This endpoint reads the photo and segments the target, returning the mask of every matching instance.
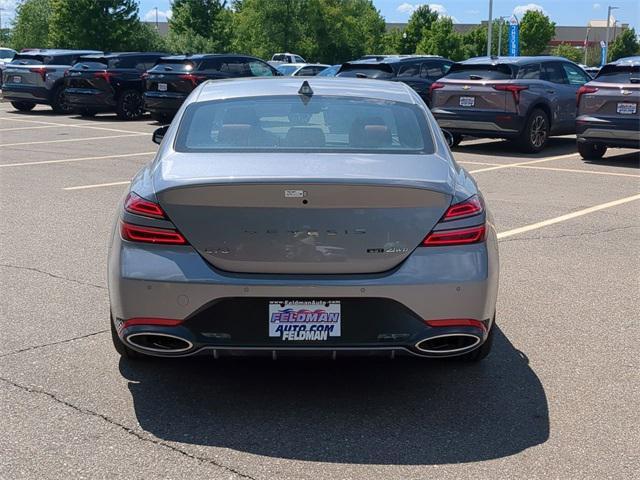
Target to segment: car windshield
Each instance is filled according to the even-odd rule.
[[[387,64],[344,64],[340,70],[338,76],[343,77],[358,77],[376,79],[388,79],[393,77],[393,70],[391,66]]]
[[[292,75],[298,68],[299,67],[288,65],[281,65],[277,67],[277,70],[284,75]]]
[[[335,65],[337,66],[331,66],[326,68],[317,74],[317,76],[326,76],[331,77],[335,76],[340,67],[340,65]]]
[[[505,80],[514,78],[514,71],[510,65],[500,64],[454,64],[451,68],[446,76],[446,79],[475,80]]]
[[[169,61],[163,60],[153,67],[150,71],[153,72],[189,72],[193,71],[196,67],[193,62],[185,60],[173,61]]]
[[[0,49],[0,60],[5,61],[13,59],[15,52],[14,52],[10,50],[4,50]]]
[[[612,65],[603,67],[597,76],[595,81],[607,83],[640,83],[640,66],[633,66],[629,65],[619,66]]]
[[[191,104],[187,109],[179,126],[175,148],[182,152],[249,151],[277,152],[288,151],[321,152],[398,153],[434,153],[433,139],[423,112],[415,105],[389,101],[350,97],[317,96],[305,97],[296,95],[248,98],[232,100],[220,100]]]

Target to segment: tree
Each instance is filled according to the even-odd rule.
[[[537,10],[528,10],[524,15],[520,23],[520,50],[522,55],[539,55],[545,51],[550,41],[555,36],[555,23],[550,21],[549,17]]]
[[[622,31],[622,32],[611,45],[610,49],[608,53],[609,61],[613,61],[625,57],[640,54],[640,45],[634,29],[630,28]]]
[[[487,51],[487,40],[488,30],[486,25],[480,25],[465,33],[462,37],[464,56],[466,58],[481,56],[485,56]],[[501,20],[497,19],[492,22],[492,55],[508,55],[508,24],[504,23],[502,26],[502,41],[499,43],[500,29],[500,24]],[[498,46],[501,46],[501,52],[498,52]]]
[[[51,0],[52,12],[50,20],[50,43],[59,48],[94,49],[109,51],[118,51],[135,49],[137,43],[141,37],[141,26],[138,16],[138,6],[136,0]]]
[[[49,23],[51,12],[51,4],[50,0],[27,0],[17,5],[16,15],[13,25],[13,30],[11,36],[11,44],[14,49],[18,51],[23,48],[46,48],[50,46],[48,38],[49,27]]]
[[[447,17],[442,17],[433,22],[429,28],[423,30],[422,40],[417,45],[416,53],[438,55],[457,61],[464,59],[464,52],[462,36],[453,30],[453,23],[451,19]]]
[[[231,50],[233,14],[226,6],[226,0],[174,0],[172,4],[172,16],[169,22],[170,30],[168,42],[172,50],[183,52],[192,52],[196,51],[209,52],[226,52]]]
[[[576,63],[582,63],[584,59],[584,52],[576,48],[569,44],[565,43],[562,43],[555,47],[551,51],[552,55],[554,55],[566,58]]]
[[[428,30],[431,26],[438,18],[438,12],[430,9],[429,5],[421,5],[413,12],[403,33],[407,33],[405,37],[403,34],[403,40],[401,43],[401,53],[406,54],[415,54],[418,43],[422,40],[425,30]]]
[[[394,28],[384,34],[383,41],[383,48],[382,53],[387,54],[399,54],[402,50],[402,45],[404,29]]]

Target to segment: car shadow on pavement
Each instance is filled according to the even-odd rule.
[[[597,165],[613,167],[635,168],[640,170],[640,152],[636,151],[637,152],[620,153],[613,150],[609,150],[603,159],[595,160],[589,160],[583,159],[583,163],[591,165]]]
[[[547,146],[540,153],[522,153],[515,144],[508,141],[502,140],[487,141],[479,143],[472,143],[463,141],[459,146],[455,147],[452,151],[455,157],[456,152],[465,153],[469,153],[494,157],[508,157],[522,159],[524,162],[527,159],[538,159],[574,153],[577,153],[576,141],[575,137],[553,137],[548,140]]]
[[[528,364],[527,357],[516,349],[498,328],[492,354],[480,364],[471,365],[458,362],[422,361],[410,359],[313,361],[307,360],[215,360],[207,358],[172,361],[120,362],[120,372],[128,380],[138,422],[143,429],[163,440],[203,446],[213,446],[277,458],[340,463],[425,465],[480,461],[512,455],[545,442],[549,436],[548,406],[543,386]]]

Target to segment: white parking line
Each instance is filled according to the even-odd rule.
[[[111,123],[105,122],[101,122],[87,121],[93,124],[86,123],[78,124],[60,123],[32,120],[13,118],[0,117],[0,120],[16,121],[21,122],[35,123],[41,125],[46,125],[52,127],[62,127],[83,128],[100,130],[117,132],[118,133],[132,133],[132,130],[127,130],[111,128],[96,126],[96,123],[104,125],[108,125]],[[36,127],[22,127],[26,129],[29,128],[38,128]],[[0,128],[0,132],[11,130],[1,130]],[[134,132],[137,133],[145,133],[143,132]]]
[[[456,160],[457,163],[464,164],[480,165],[491,166],[495,166],[500,165],[502,164],[494,163],[481,162],[471,161],[462,161]]]
[[[101,156],[87,157],[73,158],[69,159],[47,160],[43,161],[27,162],[6,164],[0,164],[0,168],[10,167],[27,166],[33,165],[54,164],[60,163],[75,162],[106,159],[115,158],[124,158],[138,156],[151,155],[157,153],[154,151],[146,152],[126,154],[112,155]]]
[[[20,130],[44,129],[51,128],[59,128],[58,126],[50,125],[39,125],[41,126],[20,127],[4,129],[0,129],[0,134],[5,133],[3,132],[8,132]]]
[[[106,183],[89,185],[78,186],[68,187],[63,188],[63,190],[68,191],[96,188],[114,186],[122,185],[126,185],[130,183],[130,179],[126,181],[122,181]]]
[[[6,147],[26,145],[46,144],[55,143],[61,143],[74,142],[95,140],[110,139],[128,137],[147,135],[147,133],[130,133],[125,135],[120,135],[97,137],[77,138],[73,139],[51,140],[47,141],[25,142],[14,143],[6,144],[0,144],[0,147]]]
[[[640,200],[640,194],[639,194],[598,205],[564,215],[543,221],[510,230],[504,232],[498,233],[497,238],[501,239],[529,231],[534,230],[582,216],[590,213],[620,205],[637,200]]]
[[[609,172],[588,170],[572,169],[563,168],[545,167],[537,166],[521,165],[523,166],[512,167],[515,168],[519,168],[541,170],[556,171],[560,172],[579,173],[601,175],[618,176],[640,178],[640,175],[636,174],[632,174],[616,172]]]
[[[577,151],[576,153],[567,154],[535,160],[508,164],[503,164],[486,168],[472,170],[468,173],[477,173],[482,172],[493,171],[508,168],[517,167],[523,165],[534,164],[546,162],[563,159],[574,157],[578,155]]]

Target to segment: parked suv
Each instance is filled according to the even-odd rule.
[[[609,147],[640,148],[640,56],[620,59],[603,67],[596,78],[579,89],[577,95],[578,115],[576,121],[577,144],[579,152],[584,159],[600,159]]]
[[[380,56],[368,56],[364,59],[348,62],[342,65],[337,75],[341,77],[350,77],[371,78],[383,80],[400,81],[412,87],[429,106],[431,101],[429,96],[430,88],[433,83],[447,73],[454,62],[438,56],[399,56],[382,55]]]
[[[64,80],[66,101],[74,110],[84,116],[92,116],[99,112],[115,111],[119,118],[126,120],[132,120],[140,118],[144,112],[143,107],[144,82],[143,75],[147,70],[155,65],[156,61],[167,54],[158,52],[152,53],[127,52],[104,55],[93,55],[81,57],[66,74]]]
[[[217,54],[200,54],[196,55],[182,55],[165,57],[158,60],[157,64],[146,73],[146,90],[144,94],[144,101],[145,109],[151,112],[152,116],[159,121],[165,121],[172,118],[191,91],[200,83],[209,79],[216,80],[243,77],[268,77],[280,75],[277,70],[258,58],[241,55]]]
[[[65,103],[63,79],[64,73],[80,57],[84,55],[102,53],[97,51],[90,51],[41,49],[16,54],[11,62],[5,65],[3,76],[3,99],[9,101],[19,111],[30,111],[38,104],[49,104],[56,113],[67,113],[71,111],[69,105]]]
[[[0,48],[0,89],[2,86],[3,72],[5,65],[12,61],[14,57],[17,53],[15,50],[7,48]]]
[[[540,56],[536,57],[477,57],[453,65],[447,75],[431,86],[432,111],[440,126],[454,134],[454,144],[458,144],[464,134],[478,137],[501,138],[512,140],[525,152],[539,152],[546,146],[550,135],[570,134],[575,132],[576,105],[575,100],[578,89],[591,79],[578,65],[560,57]]]

